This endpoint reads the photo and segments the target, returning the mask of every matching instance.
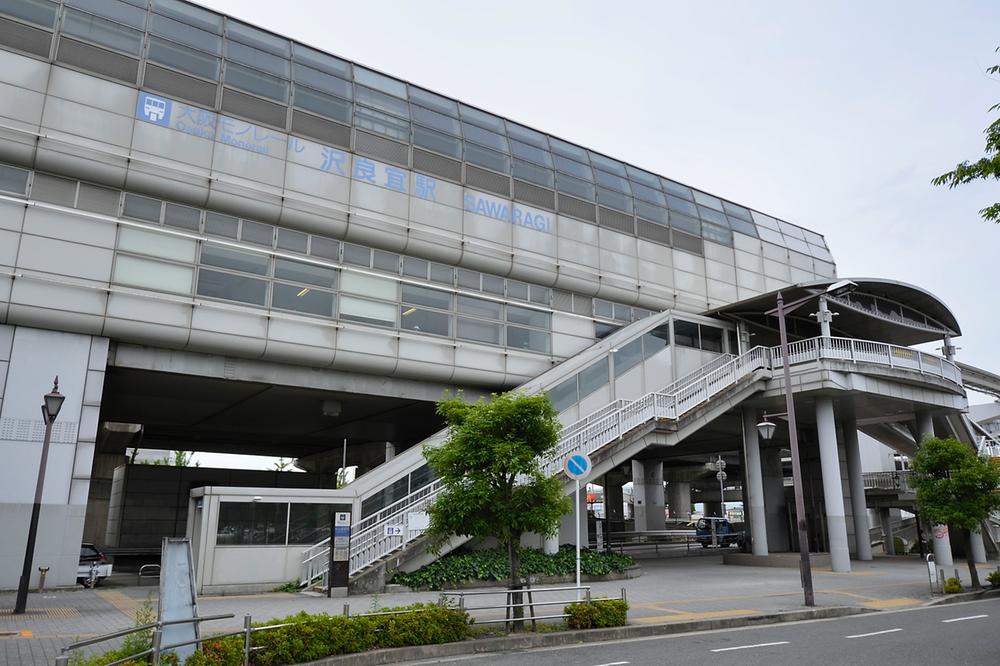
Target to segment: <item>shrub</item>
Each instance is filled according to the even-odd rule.
[[[488,549],[448,555],[414,572],[396,572],[391,582],[417,589],[437,589],[471,580],[488,581],[506,581],[509,577],[509,566],[506,551],[501,549]],[[537,549],[520,548],[521,565],[520,570],[522,575],[566,576],[575,574],[575,548],[571,545],[563,545],[557,553],[549,555]],[[589,549],[581,549],[581,571],[582,575],[599,576],[614,573],[622,573],[635,564],[629,555],[599,552]]]
[[[578,602],[567,605],[563,610],[567,615],[566,624],[569,629],[585,629],[623,626],[627,624],[627,617],[628,605],[626,601],[615,599],[596,599],[590,602]]]
[[[243,662],[243,636],[231,636],[214,640],[209,639],[202,642],[200,650],[192,654],[185,662],[185,666],[241,666]]]
[[[993,588],[1000,588],[1000,571],[995,571],[986,576],[987,580]]]
[[[947,578],[944,584],[944,593],[957,593],[962,591],[962,586],[959,578],[951,577]]]

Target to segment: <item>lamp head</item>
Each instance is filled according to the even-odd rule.
[[[43,408],[50,423],[54,422],[60,411],[65,398],[58,390],[58,376],[56,376],[54,382],[53,390],[43,396]]]
[[[776,429],[776,424],[772,422],[765,416],[765,419],[756,426],[762,439],[765,441],[771,441]]]

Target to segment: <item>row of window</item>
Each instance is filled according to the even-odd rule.
[[[332,504],[273,502],[233,502],[221,501],[219,507],[219,515],[216,538],[217,545],[312,545],[330,536],[333,512]]]
[[[363,519],[375,513],[427,485],[435,478],[429,466],[425,464],[412,472],[398,479],[381,490],[363,499],[361,505],[361,518]]]

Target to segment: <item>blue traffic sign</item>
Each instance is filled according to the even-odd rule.
[[[573,479],[579,480],[585,477],[591,471],[592,465],[591,461],[586,454],[574,454],[566,458],[564,465],[564,470],[569,477]]]

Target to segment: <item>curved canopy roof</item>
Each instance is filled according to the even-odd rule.
[[[934,295],[918,287],[897,281],[873,278],[850,278],[857,285],[853,291],[837,296],[828,296],[829,309],[836,314],[831,325],[833,335],[908,345],[941,340],[944,335],[961,336],[961,329],[955,317],[946,305]],[[774,334],[778,329],[777,318],[768,312],[775,310],[777,294],[781,293],[787,305],[801,299],[806,301],[786,313],[786,320],[790,339],[803,338],[819,335],[819,326],[813,314],[817,309],[816,297],[824,293],[829,286],[841,281],[831,279],[793,285],[709,311],[704,314],[747,323],[755,333]],[[754,344],[764,344],[763,339]]]

